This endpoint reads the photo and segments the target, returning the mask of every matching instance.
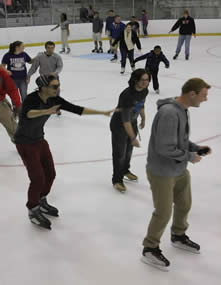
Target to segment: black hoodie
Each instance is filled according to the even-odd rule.
[[[182,35],[189,35],[196,34],[196,30],[195,23],[194,19],[192,17],[188,16],[187,18],[183,17],[178,20],[174,25],[171,30],[172,31],[174,31],[179,28],[179,33]]]

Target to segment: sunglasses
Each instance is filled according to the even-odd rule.
[[[53,88],[51,89],[57,90],[60,86],[60,84],[56,84],[58,85],[51,85],[47,87],[49,88]]]

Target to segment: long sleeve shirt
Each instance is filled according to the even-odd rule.
[[[13,103],[16,107],[20,107],[21,103],[21,98],[19,94],[18,90],[15,84],[9,75],[4,69],[0,68],[0,101],[4,100],[7,94],[9,95]]]
[[[145,69],[157,70],[159,67],[160,62],[164,62],[165,66],[168,67],[169,67],[169,62],[168,60],[162,52],[157,56],[154,52],[153,49],[152,51],[141,56],[135,59],[134,63],[135,63],[142,60],[146,59],[146,62]]]
[[[18,127],[15,134],[15,144],[29,144],[34,143],[40,141],[44,139],[44,126],[48,119],[49,119],[50,115],[44,115],[39,117],[33,118],[28,118],[27,113],[31,110],[43,110],[48,109],[56,105],[61,105],[60,109],[80,115],[83,113],[84,108],[70,103],[59,96],[59,97],[48,98],[47,103],[43,102],[40,97],[38,91],[35,91],[27,96],[23,102],[21,111],[19,115],[19,120]]]
[[[52,73],[56,73],[57,75],[62,71],[63,67],[63,63],[62,59],[59,54],[54,53],[50,56],[48,56],[45,52],[41,52],[35,57],[32,65],[28,72],[28,76],[31,77],[37,70],[39,67],[39,71],[40,75],[44,75]]]
[[[171,30],[172,31],[174,31],[179,28],[179,33],[183,35],[189,35],[196,34],[196,28],[194,19],[192,17],[188,16],[187,18],[183,17],[178,20],[174,25]]]

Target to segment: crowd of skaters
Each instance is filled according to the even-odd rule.
[[[143,129],[146,123],[145,108],[145,102],[149,92],[149,82],[153,80],[153,87],[157,94],[159,93],[158,71],[160,62],[164,63],[167,69],[170,65],[160,46],[156,46],[149,52],[134,59],[134,44],[141,51],[141,45],[139,39],[140,28],[134,16],[126,26],[121,22],[119,17],[110,10],[106,23],[106,33],[110,38],[110,46],[109,53],[113,53],[113,59],[117,59],[117,44],[120,43],[121,59],[121,73],[124,73],[127,56],[129,59],[132,70],[128,85],[121,93],[116,108],[109,111],[95,110],[72,104],[60,96],[60,84],[59,75],[63,67],[62,57],[55,52],[55,45],[52,41],[45,42],[45,50],[32,59],[24,50],[24,43],[17,41],[10,44],[9,51],[3,56],[0,71],[0,121],[6,129],[11,140],[14,144],[27,170],[30,181],[27,203],[28,213],[30,221],[36,225],[51,230],[51,222],[46,216],[59,216],[59,210],[48,203],[47,198],[56,175],[53,159],[48,142],[44,139],[44,126],[51,115],[60,113],[60,109],[79,115],[102,115],[109,116],[113,113],[110,124],[113,161],[113,171],[112,182],[114,187],[123,194],[127,190],[123,180],[126,178],[132,181],[138,181],[138,176],[130,171],[130,161],[134,147],[140,147],[138,137],[138,128]],[[154,210],[143,245],[143,261],[164,270],[169,268],[170,262],[162,253],[160,247],[160,240],[171,217],[173,204],[174,208],[173,223],[171,230],[171,242],[176,247],[196,253],[200,253],[200,246],[189,238],[186,234],[188,227],[188,214],[191,208],[191,193],[190,174],[187,168],[188,162],[199,163],[203,157],[211,153],[210,147],[197,145],[190,141],[189,136],[190,125],[188,108],[193,107],[199,107],[202,102],[207,101],[208,90],[212,87],[201,78],[191,78],[183,84],[180,96],[157,101],[158,110],[154,119],[149,143],[146,169],[153,196]],[[189,47],[191,35],[196,33],[194,21],[189,15],[188,11],[184,11],[184,17],[179,19],[171,29],[171,32],[180,27],[180,33],[174,61],[179,55],[183,42],[187,43],[185,51],[186,60],[189,60]],[[36,80],[37,90],[27,96],[27,88],[32,76],[39,69],[39,76]],[[103,28],[98,13],[90,20],[99,27],[100,34]],[[102,49],[101,38],[94,35],[95,49]],[[145,68],[135,69],[135,63],[146,58]],[[6,94],[10,96],[13,107],[6,98]],[[27,72],[26,63],[32,65]],[[20,117],[16,123],[16,116]],[[138,119],[141,120],[138,126]]]

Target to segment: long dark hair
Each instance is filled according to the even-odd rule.
[[[139,68],[132,72],[131,76],[128,82],[128,83],[130,87],[134,88],[137,82],[141,80],[142,76],[145,74],[147,74],[149,78],[149,83],[151,80],[151,76],[150,72],[144,69]]]
[[[16,50],[16,48],[20,46],[20,45],[24,43],[20,41],[16,41],[12,43],[9,45],[9,53],[14,54]]]

